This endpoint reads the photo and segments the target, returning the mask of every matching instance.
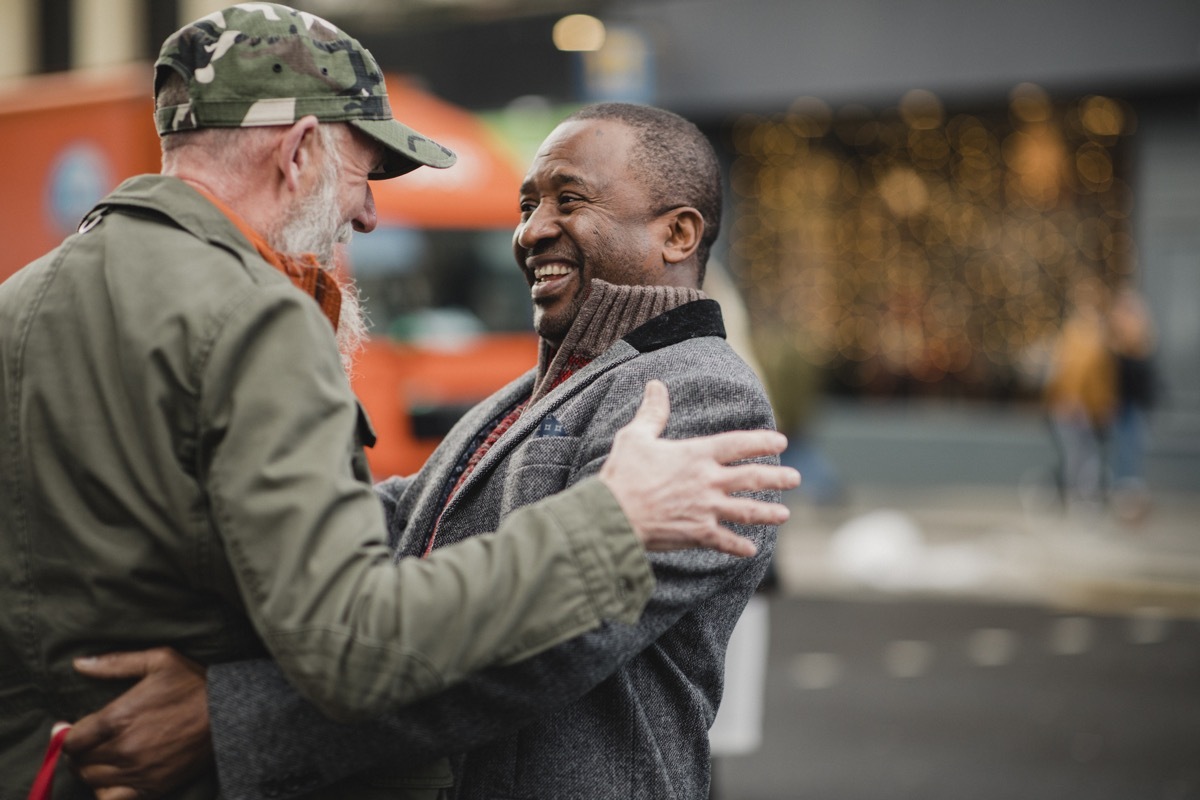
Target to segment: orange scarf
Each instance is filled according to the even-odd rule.
[[[296,287],[314,298],[336,332],[338,325],[342,300],[341,290],[333,273],[321,267],[314,255],[310,253],[294,256],[277,252],[230,207],[205,190],[193,184],[193,188],[224,213],[239,230],[255,247],[262,258],[289,278]]]

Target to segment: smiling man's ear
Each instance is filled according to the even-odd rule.
[[[667,228],[662,254],[664,262],[671,265],[678,264],[686,261],[694,255],[700,243],[704,230],[704,221],[702,215],[694,208],[685,206],[671,210],[663,218]]]

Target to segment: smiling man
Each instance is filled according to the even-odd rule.
[[[558,346],[577,319],[596,278],[618,286],[672,286],[698,288],[719,221],[719,178],[709,174],[689,188],[686,176],[649,173],[653,180],[636,179],[667,154],[650,151],[656,140],[639,142],[637,129],[617,120],[579,118],[564,122],[543,145],[521,188],[522,220],[514,238],[517,259],[531,285],[535,328],[545,342]],[[621,113],[647,115],[647,110],[632,106]],[[686,195],[691,198],[689,203],[672,207],[669,203]],[[623,107],[595,107],[588,114]],[[666,181],[683,183],[671,192]],[[614,163],[613,156],[621,152],[629,156]]]
[[[538,366],[473,409],[456,425],[418,476],[381,483],[397,556],[427,554],[471,539],[529,504],[560,493],[602,472],[649,379],[665,381],[674,405],[666,436],[680,438],[730,430],[772,428],[772,413],[760,383],[724,340],[720,309],[698,289],[719,225],[721,193],[717,161],[711,146],[695,126],[675,114],[639,105],[605,104],[585,108],[561,123],[540,148],[520,190],[521,220],[512,239],[517,264],[528,283],[541,345]],[[442,786],[434,758],[453,753],[453,793],[452,798],[654,799],[707,797],[710,774],[707,732],[721,699],[725,650],[731,631],[766,569],[776,538],[773,524],[737,527],[757,548],[756,556],[740,559],[695,549],[649,556],[657,584],[639,621],[612,622],[521,663],[481,671],[457,686],[367,726],[334,726],[286,684],[276,667],[264,661],[212,666],[207,674],[214,748],[224,793],[237,798],[280,797],[325,787],[322,797],[410,797],[414,786]]]

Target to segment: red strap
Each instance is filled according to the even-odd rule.
[[[50,740],[44,760],[31,790],[28,796],[28,800],[49,800],[51,796],[55,769],[61,753],[64,741],[71,728],[70,724],[60,721],[53,726]]]

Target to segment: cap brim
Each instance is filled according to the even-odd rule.
[[[381,172],[370,173],[369,178],[373,180],[389,179],[405,174],[421,166],[428,166],[441,169],[453,166],[457,157],[453,152],[422,134],[394,120],[376,120],[354,119],[347,122],[385,147],[386,155]]]

